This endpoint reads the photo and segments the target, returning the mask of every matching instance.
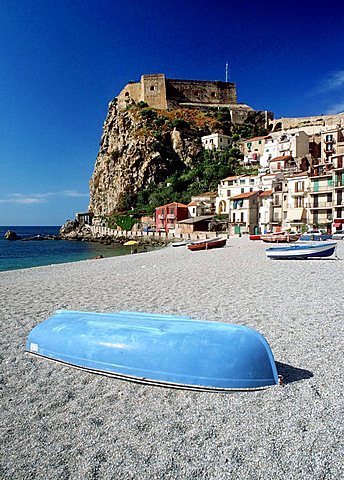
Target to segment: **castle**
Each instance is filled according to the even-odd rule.
[[[141,101],[147,103],[150,107],[164,110],[178,108],[187,108],[205,110],[212,108],[221,108],[226,107],[230,109],[233,123],[242,123],[250,112],[255,112],[252,108],[245,104],[237,102],[236,86],[233,82],[213,81],[187,80],[166,79],[164,74],[150,74],[148,75],[142,75],[139,82],[129,82],[122,90],[117,97],[118,105],[120,109],[124,109],[131,103],[137,103]]]

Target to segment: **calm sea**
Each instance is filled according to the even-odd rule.
[[[0,271],[10,270],[61,263],[71,262],[93,258],[99,255],[106,257],[121,255],[130,254],[130,247],[126,247],[119,245],[115,245],[107,246],[94,243],[75,241],[52,240],[32,241],[9,241],[4,239],[4,235],[7,230],[12,230],[22,237],[37,235],[57,235],[60,228],[59,226],[0,226]]]

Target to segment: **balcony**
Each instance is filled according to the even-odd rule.
[[[327,154],[331,154],[335,153],[335,150],[333,146],[331,146],[325,149],[324,150],[325,153]]]
[[[307,193],[305,190],[299,189],[301,190],[296,190],[289,193],[293,196],[297,196],[304,195]]]
[[[167,219],[172,220],[176,219],[175,218],[175,215],[173,214],[167,214]]]
[[[333,204],[333,202],[324,201],[322,202],[315,202],[310,204],[309,207],[311,209],[317,209],[317,208],[321,209],[328,208],[332,208]]]
[[[333,187],[331,185],[328,185],[324,186],[320,186],[316,188],[313,185],[311,188],[309,193],[312,195],[317,194],[323,193],[332,192]]]
[[[165,215],[158,215],[158,219],[160,220],[164,220],[165,219]]]
[[[344,188],[344,181],[340,180],[337,180],[339,181],[334,182],[334,187],[337,188]]]

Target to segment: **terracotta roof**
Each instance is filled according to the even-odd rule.
[[[209,196],[217,196],[217,192],[203,192],[205,193],[196,194],[198,195],[193,195],[193,197]]]
[[[194,201],[189,203],[188,204],[187,206],[189,207],[190,206],[197,206],[198,204],[198,203]]]
[[[229,176],[231,177],[227,177],[223,179],[222,180],[222,181],[226,181],[233,180],[240,178],[242,176]]]
[[[231,197],[231,200],[235,200],[240,199],[249,198],[258,194],[259,194],[260,191],[253,191],[255,192],[250,192],[242,193],[233,197]]]
[[[244,143],[245,143],[258,140],[270,138],[272,137],[269,135],[265,136],[261,136],[255,137],[245,140],[244,139]]]
[[[261,197],[266,197],[272,195],[273,191],[272,193],[272,190],[267,190],[262,192],[258,195]]]
[[[293,158],[293,157],[289,155],[290,156],[284,156],[276,157],[272,159],[269,160],[269,162],[276,162],[274,161],[284,162],[288,160]]]
[[[168,207],[172,207],[176,206],[179,207],[183,207],[187,208],[187,205],[175,202],[174,202],[167,204],[157,207],[158,208]]]

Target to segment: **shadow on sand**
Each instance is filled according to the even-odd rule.
[[[292,383],[294,382],[311,378],[314,376],[312,372],[307,370],[294,367],[290,366],[290,365],[278,362],[275,362],[277,367],[278,375],[282,375],[284,384]]]

